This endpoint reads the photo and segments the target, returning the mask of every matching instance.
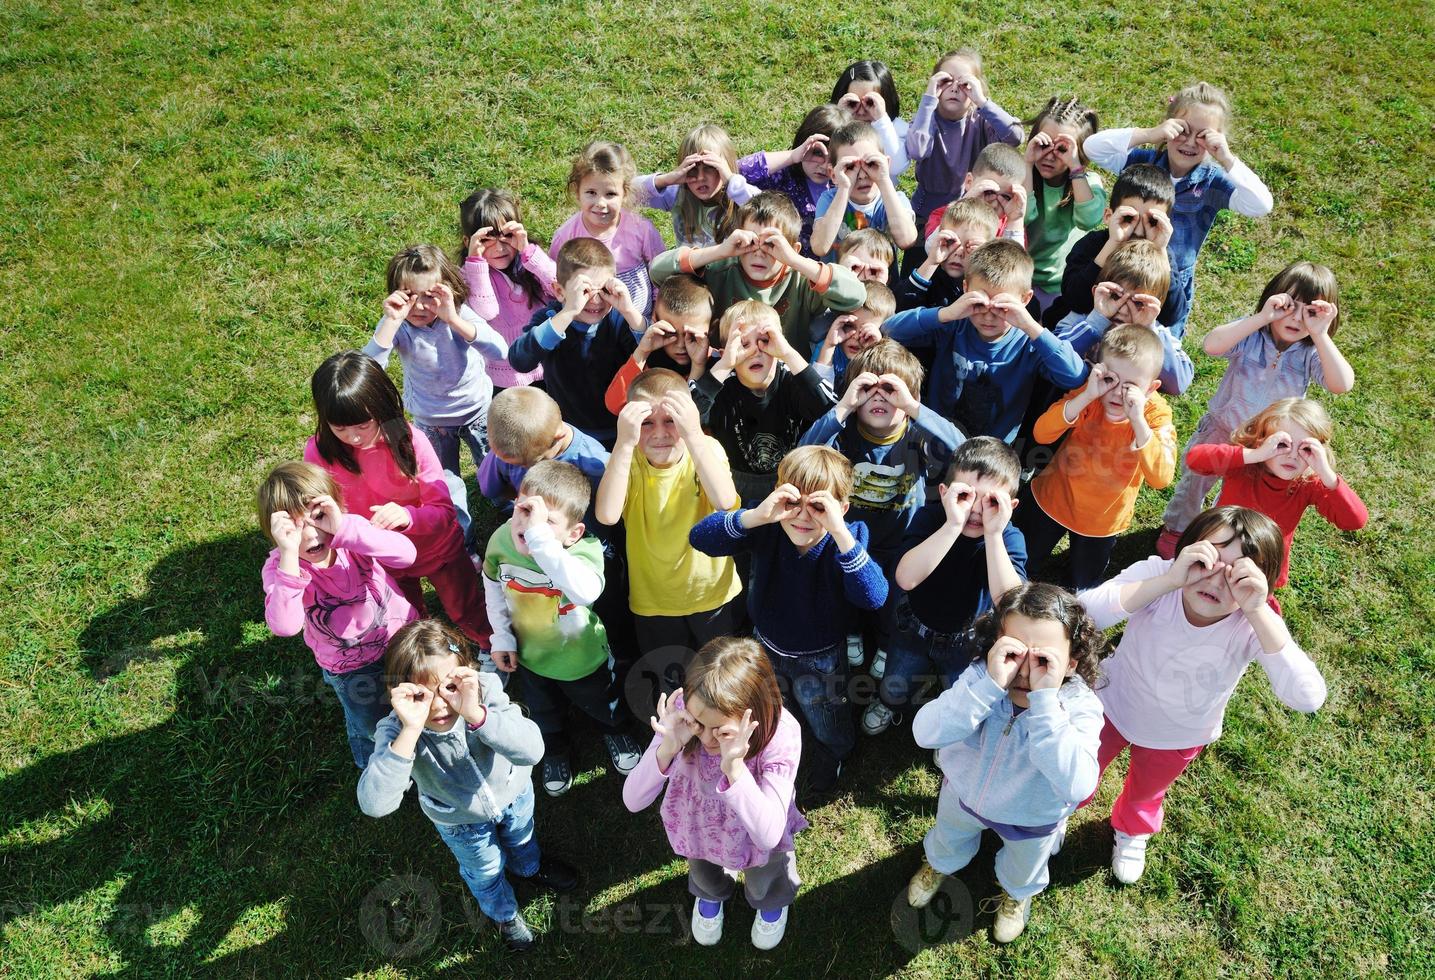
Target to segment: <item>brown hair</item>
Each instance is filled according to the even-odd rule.
[[[1197,516],[1181,535],[1177,544],[1177,553],[1196,542],[1217,537],[1224,531],[1230,531],[1230,536],[1222,545],[1234,540],[1238,541],[1242,555],[1253,560],[1267,578],[1268,592],[1278,578],[1284,558],[1284,541],[1280,528],[1272,518],[1248,508],[1228,505],[1207,509]]]
[[[640,372],[629,385],[627,393],[627,403],[639,401],[656,402],[670,391],[688,391],[687,381],[676,372],[665,368],[649,368]]]
[[[1071,128],[1075,130],[1074,138],[1079,162],[1084,167],[1088,162],[1084,147],[1085,141],[1100,130],[1098,115],[1095,110],[1084,105],[1075,97],[1064,98],[1054,95],[1032,119],[1024,121],[1030,138],[1036,135],[1044,123],[1050,122],[1059,127]],[[1065,191],[1057,206],[1064,207],[1072,202],[1071,177],[1069,172],[1063,176]],[[1032,186],[1039,189],[1043,180],[1032,166]],[[1039,213],[1043,207],[1043,197],[1039,192],[1033,195]]]
[[[829,143],[835,164],[836,152],[838,147],[855,145],[859,140],[871,140],[878,148],[878,152],[883,152],[880,138],[876,130],[870,123],[858,119],[854,119],[832,134]],[[887,107],[889,113],[895,113],[892,103],[888,100]]]
[[[270,472],[258,490],[256,498],[257,514],[261,527],[271,543],[275,543],[270,527],[271,514],[280,512],[290,514],[304,513],[316,497],[328,495],[342,506],[342,497],[340,488],[329,472],[309,462],[294,461],[277,464]]]
[[[895,247],[890,237],[878,228],[869,227],[849,232],[837,245],[837,255],[840,260],[855,251],[860,251],[889,266],[895,261],[896,255]]]
[[[799,124],[790,147],[794,149],[801,147],[811,135],[820,134],[829,136],[829,141],[833,134],[844,125],[853,120],[853,115],[847,109],[831,103],[812,108]],[[787,168],[789,176],[801,187],[807,178],[800,158]]]
[[[1150,240],[1132,238],[1118,247],[1108,258],[1100,271],[1103,280],[1108,280],[1127,289],[1149,294],[1164,302],[1169,292],[1171,269],[1167,249]]]
[[[765,191],[756,195],[738,209],[734,228],[741,228],[751,223],[760,228],[771,226],[778,229],[791,244],[796,245],[800,239],[802,222],[795,206],[785,194],[773,191]]]
[[[756,640],[740,637],[718,637],[705,644],[687,667],[683,688],[685,704],[697,699],[724,716],[740,718],[749,709],[757,727],[750,739],[747,760],[755,759],[766,748],[776,731],[782,712],[782,698],[775,674],[766,654]],[[698,748],[699,740],[695,734],[683,749],[684,755],[691,755]]]
[[[719,320],[718,329],[719,342],[724,344],[728,341],[733,325],[743,320],[749,326],[764,322],[780,330],[781,326],[780,317],[772,306],[758,300],[741,300],[726,309]]]
[[[311,379],[311,393],[317,416],[315,440],[320,457],[327,463],[340,465],[351,472],[359,474],[360,468],[350,448],[332,432],[331,426],[355,426],[375,420],[401,474],[411,479],[417,477],[417,466],[412,437],[397,387],[374,359],[359,351],[350,350],[333,354],[321,364]]]
[[[979,153],[971,169],[971,173],[977,176],[990,174],[1004,178],[1012,182],[1021,182],[1025,175],[1025,163],[1022,153],[1008,144],[997,142],[986,144]]]
[[[597,239],[586,237],[577,237],[569,240],[560,247],[556,262],[556,278],[559,285],[565,288],[574,275],[589,270],[601,272],[607,275],[613,275],[616,271],[616,262],[607,245]]]
[[[989,436],[978,436],[967,440],[958,447],[945,471],[944,482],[950,484],[959,472],[973,473],[979,478],[985,478],[998,481],[1007,489],[1014,492],[1020,484],[1020,460],[1015,450],[1002,440]]]
[[[537,462],[527,471],[522,479],[519,491],[523,496],[540,496],[549,507],[562,513],[572,524],[582,520],[591,501],[592,487],[587,477],[573,464],[565,461],[549,459]]]
[[[889,338],[885,338],[851,358],[843,376],[843,391],[860,373],[869,372],[875,375],[892,374],[902,379],[914,397],[918,397],[925,371],[917,357],[899,343]]]
[[[677,316],[695,315],[706,311],[710,320],[713,304],[712,294],[704,283],[695,277],[684,273],[680,273],[667,277],[659,287],[654,305],[661,304],[667,312]]]
[[[1232,108],[1228,97],[1221,88],[1203,81],[1198,81],[1168,98],[1166,117],[1173,118],[1190,108],[1199,105],[1217,109],[1222,115],[1223,127],[1229,125],[1232,117]]]
[[[1070,646],[1070,660],[1076,666],[1075,673],[1093,689],[1097,681],[1099,663],[1109,652],[1109,643],[1074,594],[1054,585],[1040,582],[1024,582],[993,599],[994,606],[974,623],[974,648],[985,654],[1002,634],[1005,619],[1008,615],[1017,614],[1036,620],[1055,621],[1062,625]]]
[[[984,70],[981,54],[972,48],[964,47],[947,51],[938,58],[932,70],[932,74],[942,70],[942,66],[949,61],[960,58],[970,63],[973,69],[973,76],[985,84]]]
[[[846,503],[850,498],[853,487],[853,466],[846,456],[829,446],[819,445],[806,445],[795,448],[785,455],[778,465],[776,476],[776,484],[790,484],[803,494],[827,490],[840,503]]]
[[[467,638],[455,627],[435,619],[419,619],[409,623],[396,632],[390,640],[386,649],[384,660],[385,683],[390,689],[402,683],[419,683],[430,676],[425,667],[426,661],[445,657],[450,654],[457,655],[459,666],[475,667],[476,662]]]
[[[941,229],[952,230],[962,225],[971,224],[979,225],[988,232],[989,239],[996,237],[999,225],[997,217],[990,207],[977,198],[964,198],[953,202],[944,211],[940,224]]]
[[[1330,325],[1328,333],[1333,337],[1336,333],[1340,322],[1338,282],[1332,270],[1326,266],[1305,261],[1297,261],[1287,266],[1268,283],[1255,308],[1258,313],[1271,296],[1283,293],[1302,303],[1310,303],[1316,300],[1325,301],[1337,306],[1337,315]],[[1301,343],[1312,343],[1308,336],[1302,339]]]
[[[885,321],[895,313],[896,307],[896,297],[890,288],[884,284],[875,281],[865,283],[865,298],[860,308],[868,311],[880,321]]]
[[[999,291],[1011,291],[1018,295],[1030,290],[1034,265],[1032,258],[1022,246],[1013,241],[998,238],[983,244],[972,252],[966,264],[963,281],[969,285],[973,279],[980,279]]]
[[[721,242],[736,225],[737,205],[728,197],[725,184],[720,185],[710,202],[700,201],[684,183],[679,189],[674,210],[676,230],[681,240],[690,240],[701,226],[702,213],[707,209],[713,209],[713,233],[715,241]],[[730,170],[734,172],[738,170],[737,156],[729,134],[720,126],[714,123],[703,123],[691,130],[681,143],[678,156],[680,161],[693,154],[707,152],[724,158]]]
[[[393,292],[403,288],[407,278],[437,273],[441,282],[445,283],[453,291],[455,307],[460,306],[468,299],[468,287],[452,259],[437,246],[429,244],[410,245],[393,256],[387,265],[386,280],[388,291]]]
[[[1333,432],[1333,426],[1327,411],[1320,402],[1305,398],[1291,397],[1275,401],[1246,421],[1232,433],[1231,443],[1255,450],[1272,433],[1281,430],[1281,423],[1289,418],[1326,446],[1327,455],[1333,466],[1334,462],[1329,445]],[[1317,479],[1313,473],[1307,472],[1300,480]],[[1292,481],[1291,491],[1295,489],[1297,481]]]
[[[1103,362],[1109,357],[1118,357],[1129,361],[1154,379],[1158,376],[1164,360],[1164,348],[1160,337],[1151,328],[1134,324],[1127,324],[1109,328],[1100,340],[1098,360]]]
[[[521,466],[529,466],[551,447],[563,421],[560,407],[546,391],[529,386],[507,388],[494,396],[488,411],[488,438],[491,449],[501,458]]]
[[[622,206],[626,207],[632,198],[632,185],[637,175],[635,164],[630,154],[622,144],[605,141],[593,141],[586,145],[572,161],[567,182],[569,193],[577,199],[583,179],[591,175],[610,176],[617,177],[621,182],[623,197]]]
[[[506,190],[482,188],[473,193],[460,204],[460,230],[464,240],[459,253],[460,261],[474,254],[471,237],[481,228],[488,227],[497,232],[508,222],[521,220],[517,198]],[[502,273],[522,288],[530,307],[541,305],[544,301],[543,287],[535,275],[523,265],[522,256],[516,254],[508,268]]]

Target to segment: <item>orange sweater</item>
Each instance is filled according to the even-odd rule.
[[[1143,415],[1153,435],[1141,450],[1131,449],[1133,437],[1129,421],[1109,422],[1100,401],[1087,405],[1072,425],[1065,422],[1065,405],[1080,393],[1080,389],[1070,392],[1038,418],[1034,431],[1035,440],[1048,445],[1070,431],[1050,465],[1031,482],[1032,496],[1045,513],[1068,530],[1089,537],[1108,537],[1129,529],[1137,495],[1143,481],[1157,490],[1169,486],[1174,477],[1177,451],[1175,430],[1167,403],[1158,393],[1150,395]]]

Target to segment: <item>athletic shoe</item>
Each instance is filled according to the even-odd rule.
[[[701,899],[697,899],[694,904],[691,922],[691,931],[694,939],[699,945],[710,946],[717,944],[721,938],[724,918],[724,911],[721,903],[706,903]],[[717,904],[717,911],[711,916],[703,914],[702,908],[703,904]]]
[[[858,634],[856,635],[849,635],[847,639],[847,654],[848,664],[853,667],[858,667],[862,664],[864,657],[864,648],[862,636]]]
[[[626,775],[636,767],[642,756],[643,750],[631,736],[621,733],[604,735],[605,744],[613,767],[619,774]]]
[[[780,916],[774,921],[769,921],[764,917],[765,913],[759,912],[755,917],[751,931],[751,940],[754,947],[764,951],[773,949],[780,943],[784,936],[788,921],[788,906],[780,910]]]
[[[542,761],[542,782],[544,790],[550,797],[557,797],[563,795],[572,787],[573,776],[570,758],[567,754],[559,756],[553,755],[546,755]]]
[[[1132,884],[1139,880],[1144,870],[1147,844],[1151,834],[1131,835],[1115,830],[1115,840],[1112,859],[1112,871],[1117,880],[1125,884]]]
[[[869,673],[874,679],[881,680],[885,672],[887,657],[886,651],[879,647],[875,651]]]
[[[1031,901],[1030,897],[1019,902],[1004,891],[1000,893],[993,929],[993,939],[999,943],[1010,943],[1022,934],[1029,918]]]
[[[873,736],[879,735],[886,730],[897,720],[897,716],[884,704],[880,701],[875,701],[864,711],[861,722],[863,730],[866,734]]]
[[[940,888],[947,876],[935,870],[924,858],[921,866],[909,881],[907,892],[907,901],[912,908],[925,908]]]
[[[517,953],[528,952],[532,950],[535,944],[535,937],[519,912],[513,919],[507,922],[498,923],[499,931],[505,942],[508,951]]]

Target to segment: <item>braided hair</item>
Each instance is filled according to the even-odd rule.
[[[1049,122],[1059,127],[1068,127],[1076,130],[1075,139],[1078,157],[1084,167],[1088,160],[1083,148],[1085,140],[1099,131],[1099,120],[1095,110],[1083,104],[1074,96],[1066,98],[1054,95],[1033,118],[1023,122],[1033,137],[1044,123]],[[1063,207],[1071,203],[1072,197],[1070,172],[1064,178],[1065,192],[1058,206]],[[1039,176],[1033,172],[1033,187],[1039,186]],[[1040,208],[1040,195],[1036,196]]]

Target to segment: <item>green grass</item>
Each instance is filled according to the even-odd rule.
[[[1345,536],[1312,519],[1296,539],[1288,619],[1331,683],[1327,707],[1311,718],[1281,709],[1257,671],[1237,691],[1223,736],[1178,784],[1146,878],[1122,890],[1105,869],[1115,774],[1079,819],[1020,943],[996,949],[980,916],[973,937],[914,952],[887,923],[933,813],[937,776],[902,728],[861,747],[848,796],[816,812],[798,847],[805,888],[780,951],[756,955],[739,906],[717,951],[681,943],[687,891],[654,812],[630,817],[597,757],[569,797],[539,803],[542,838],[580,864],[587,880],[576,901],[532,900],[526,910],[546,934],[523,970],[544,975],[983,975],[1114,976],[1435,975],[1430,701],[1435,538],[1430,531],[1433,269],[1431,7],[1397,2],[1023,4],[998,0],[960,14],[944,4],[528,4],[189,3],[13,2],[0,7],[0,424],[0,588],[9,622],[0,653],[0,976],[436,976],[517,970],[472,923],[451,858],[414,807],[381,822],[360,816],[338,714],[301,642],[270,638],[263,624],[257,574],[265,549],[250,512],[252,490],[272,463],[295,456],[312,426],[306,379],[327,353],[364,342],[378,311],[385,259],[408,241],[455,245],[455,203],[480,184],[519,188],[529,227],[547,235],[570,211],[562,186],[571,152],[598,134],[625,141],[643,167],[667,163],[692,122],[715,117],[745,151],[787,143],[794,125],[850,59],[884,57],[910,107],[938,51],[964,43],[982,48],[998,101],[1025,115],[1055,92],[1079,92],[1114,126],[1155,119],[1165,93],[1198,76],[1228,86],[1239,107],[1232,147],[1270,183],[1278,205],[1268,221],[1220,224],[1203,257],[1192,337],[1250,307],[1269,275],[1298,256],[1332,264],[1343,282],[1341,343],[1360,377],[1355,393],[1331,399],[1340,469],[1371,506],[1370,527]],[[1148,491],[1117,562],[1144,554],[1163,501]],[[1220,372],[1201,356],[1197,385],[1175,408],[1185,436]],[[991,846],[959,878],[975,901],[992,893]],[[372,891],[402,874],[427,882],[434,904]],[[366,940],[363,925],[388,922],[389,946]],[[412,957],[386,955],[411,938]]]

